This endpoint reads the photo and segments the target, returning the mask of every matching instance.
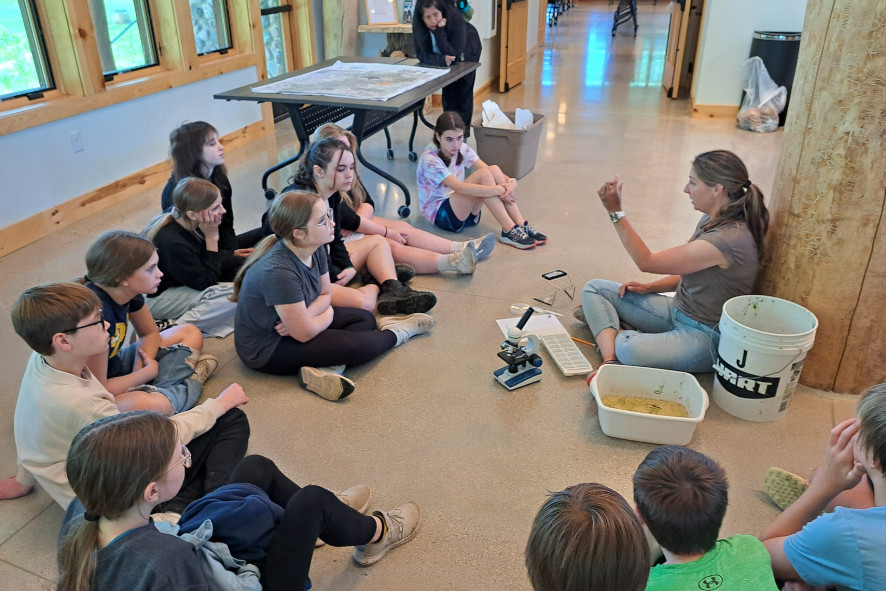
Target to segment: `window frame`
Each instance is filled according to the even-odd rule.
[[[28,6],[29,11],[27,17],[23,13],[22,17],[35,65],[39,63],[45,71],[44,75],[48,80],[48,85],[12,94],[0,100],[4,102],[15,101],[21,98],[27,101],[33,100],[26,95],[51,92],[57,88],[53,68],[49,57],[49,53],[41,17],[35,0],[18,0],[20,5],[24,1]],[[41,78],[39,70],[36,77]],[[31,35],[32,30],[36,38]]]
[[[152,14],[156,50],[159,64],[118,74],[106,82],[103,74],[87,0],[33,0],[43,31],[47,58],[55,83],[55,90],[44,91],[44,98],[30,100],[23,96],[0,102],[0,135],[4,135],[219,75],[253,66],[257,68],[259,81],[266,78],[264,51],[258,0],[227,0],[232,46],[225,54],[214,52],[201,56],[197,56],[189,4],[175,0],[148,0]]]
[[[234,27],[231,16],[230,0],[221,0],[224,2],[225,18],[227,22],[231,45],[230,47],[220,48],[200,54],[196,54],[199,60],[210,61],[213,56],[224,55],[236,50],[236,43],[234,37]],[[193,22],[191,19],[191,34],[194,35],[193,26]],[[196,40],[195,42],[195,52],[196,50]]]
[[[118,70],[104,74],[106,81],[110,82],[120,76],[137,71],[143,71],[160,65],[159,50],[159,44],[154,24],[155,17],[154,3],[150,0],[144,0],[146,22],[142,23],[138,21],[139,5],[143,0],[133,0],[133,6],[135,10],[136,25],[143,44],[148,36],[153,43],[151,51],[156,62],[130,68],[123,70]],[[113,58],[113,45],[109,35],[109,45],[108,50]],[[104,0],[95,0],[100,1],[104,4]],[[107,19],[107,13],[103,16]],[[93,19],[93,26],[95,29],[95,24]],[[147,30],[144,29],[147,24]]]

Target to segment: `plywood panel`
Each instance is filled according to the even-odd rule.
[[[773,218],[766,261],[760,283],[761,291],[798,302],[814,312],[821,322],[814,347],[807,357],[801,380],[812,387],[856,392],[884,377],[882,369],[883,347],[882,330],[870,333],[882,303],[873,302],[884,294],[884,252],[881,221],[886,200],[886,55],[886,4],[877,0],[831,0],[809,3],[783,149],[770,202]]]

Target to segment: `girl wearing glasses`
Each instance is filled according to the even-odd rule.
[[[171,212],[157,216],[142,233],[156,245],[163,274],[156,292],[148,295],[147,306],[155,318],[172,320],[174,324],[190,323],[198,327],[204,335],[222,338],[232,333],[236,306],[229,298],[232,292],[232,276],[225,284],[222,272],[222,255],[219,249],[220,234],[219,227],[226,212],[219,189],[209,181],[193,177],[186,177],[177,184],[173,192],[173,206]]]
[[[67,461],[67,475],[77,498],[68,506],[59,535],[59,591],[115,590],[142,591],[185,589],[194,591],[240,587],[218,586],[216,576],[236,577],[232,571],[208,573],[196,545],[173,534],[190,532],[201,524],[200,507],[210,498],[216,501],[240,494],[244,504],[237,504],[238,511],[248,502],[260,503],[260,516],[272,515],[264,529],[258,531],[263,520],[227,520],[220,509],[213,516],[212,542],[224,542],[235,558],[247,559],[261,570],[261,587],[267,591],[306,589],[313,550],[318,539],[336,547],[356,545],[354,560],[368,566],[380,560],[389,550],[414,538],[420,523],[420,508],[411,502],[390,511],[363,515],[371,500],[371,491],[363,484],[338,494],[317,486],[300,487],[282,474],[273,462],[261,456],[248,456],[237,465],[227,485],[190,505],[177,525],[151,522],[150,514],[157,505],[175,496],[190,475],[191,456],[180,442],[173,422],[159,414],[137,411],[106,418],[86,426],[73,440]],[[246,568],[241,576],[255,585],[258,577],[253,568]]]
[[[163,212],[170,212],[174,206],[173,192],[177,184],[186,177],[194,177],[207,180],[214,184],[221,193],[224,212],[219,227],[219,249],[221,261],[222,275],[226,281],[231,281],[236,272],[252,251],[252,247],[267,234],[259,227],[239,235],[235,233],[231,184],[226,173],[224,149],[219,139],[218,131],[210,124],[202,121],[184,123],[170,133],[170,154],[174,166],[173,173],[162,192],[161,205]]]
[[[102,304],[102,317],[109,325],[110,344],[107,352],[91,357],[86,365],[111,394],[117,395],[139,386],[150,385],[169,399],[149,409],[168,414],[180,412],[194,406],[202,391],[202,385],[219,363],[213,356],[201,356],[203,339],[200,329],[191,324],[179,324],[160,332],[143,296],[156,292],[163,274],[158,267],[159,258],[153,243],[144,237],[125,231],[109,231],[102,235],[87,251],[85,285],[97,294]],[[134,327],[139,340],[127,346],[129,322]]]
[[[351,189],[343,194],[342,205],[342,234],[348,241],[348,234],[358,239],[364,235],[380,235],[387,239],[395,262],[409,264],[418,274],[431,274],[452,271],[461,274],[473,273],[477,261],[486,258],[492,251],[495,245],[495,236],[491,233],[475,240],[453,241],[414,227],[404,220],[390,220],[375,215],[375,207],[361,180],[356,168],[356,137],[350,132],[333,123],[328,123],[318,128],[315,135],[317,139],[335,138],[348,146],[355,160]],[[353,244],[346,241],[346,246]]]
[[[435,323],[427,314],[416,313],[404,318],[384,318],[379,321],[380,331],[372,313],[363,309],[334,305],[326,246],[335,238],[333,214],[322,197],[310,191],[290,191],[278,195],[269,208],[268,221],[274,234],[260,242],[235,279],[233,299],[238,302],[235,326],[235,346],[240,359],[248,366],[259,371],[279,375],[298,375],[302,386],[328,400],[340,400],[353,392],[355,383],[339,374],[346,365],[358,365],[369,361],[416,335],[429,331]]]
[[[341,235],[343,211],[348,207],[342,204],[342,194],[350,191],[355,179],[354,157],[347,145],[333,138],[327,138],[314,143],[301,162],[292,184],[284,190],[303,190],[316,192],[326,201],[333,212],[334,232],[329,248],[329,272],[332,283],[332,300],[336,305],[362,308],[371,311],[377,306],[378,312],[385,315],[421,313],[426,312],[436,304],[436,297],[433,293],[413,290],[403,283],[415,273],[411,268],[409,277],[398,277],[389,242],[381,235],[367,236],[361,240],[345,243]],[[344,288],[364,266],[379,286],[366,285],[358,290]]]

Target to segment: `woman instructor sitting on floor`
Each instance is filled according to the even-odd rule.
[[[582,308],[584,316],[595,337],[604,364],[619,363],[690,372],[710,372],[719,338],[717,328],[723,305],[729,298],[752,293],[770,217],[761,192],[750,180],[744,163],[733,152],[718,150],[701,154],[693,161],[685,191],[696,210],[704,214],[688,243],[653,253],[631,225],[622,209],[622,186],[617,177],[600,188],[598,193],[626,250],[641,271],[669,275],[650,283],[629,282],[624,284],[598,279],[587,282],[582,293]],[[634,329],[618,331],[621,320]],[[674,298],[660,294],[676,290]]]

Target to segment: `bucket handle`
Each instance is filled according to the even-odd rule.
[[[779,370],[757,377],[770,377],[774,375],[779,374],[796,361],[800,356],[805,354],[806,351],[801,349],[796,355],[781,368]],[[711,358],[716,360],[719,356],[718,350],[714,350],[713,339],[710,339],[709,350],[711,354]],[[722,335],[719,331],[719,323],[714,326],[714,330]]]

